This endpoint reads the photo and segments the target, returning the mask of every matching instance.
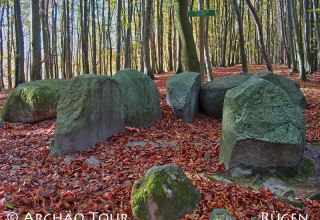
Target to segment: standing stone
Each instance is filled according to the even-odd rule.
[[[238,75],[234,75],[223,77],[219,79],[212,81],[209,82],[202,86],[200,90],[200,109],[202,113],[208,116],[221,119],[222,117],[223,106],[224,102],[225,94],[228,90],[240,85],[241,84],[249,79],[252,76],[249,74],[242,74]]]
[[[201,199],[201,195],[179,167],[175,165],[165,165],[154,167],[148,170],[146,174],[134,183],[131,196],[132,210],[134,215],[141,220],[175,220],[194,210]]]
[[[4,127],[4,121],[3,123],[0,119],[0,129]]]
[[[70,82],[66,80],[56,80],[39,80],[21,84],[12,91],[3,107],[1,114],[3,121],[15,123],[33,123],[49,119],[55,118],[57,114],[57,105],[60,97],[66,87]]]
[[[120,86],[123,96],[126,112],[126,125],[139,128],[147,127],[152,125],[161,118],[161,114],[160,101],[159,93],[154,83],[150,77],[136,70],[132,69],[126,69],[117,72],[114,77],[118,82]]]
[[[299,84],[291,80],[286,77],[279,74],[274,73],[266,71],[254,75],[254,77],[262,78],[270,82],[279,87],[283,90],[289,95],[293,102],[294,103],[304,109],[308,109],[310,107],[309,106],[303,93],[301,92]]]
[[[229,169],[239,166],[268,169],[287,168],[295,170],[301,161],[306,142],[306,120],[301,108],[294,104],[289,96],[285,91],[266,80],[254,77],[239,86],[228,91],[225,98],[223,113],[222,130],[220,148],[220,161],[224,163],[226,168]]]
[[[167,82],[166,89],[166,97],[168,105],[172,108],[174,113],[177,118],[181,118],[184,122],[191,123],[198,111],[198,106],[199,92],[201,81],[200,73],[190,72],[183,72],[185,73],[176,74],[169,78]]]
[[[56,130],[54,140],[51,146],[51,152],[55,155],[62,155],[75,152],[82,151],[94,145],[99,141],[103,141],[110,137],[114,134],[125,130],[125,122],[124,107],[122,101],[122,96],[117,81],[107,76],[103,76],[89,75],[85,74],[74,78],[59,101],[58,106],[58,114],[56,124]]]

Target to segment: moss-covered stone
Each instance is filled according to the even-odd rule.
[[[179,167],[174,165],[165,165],[163,166],[157,166],[148,170],[146,174],[134,183],[131,196],[132,210],[136,217],[141,220],[147,220],[151,219],[158,220],[175,220],[180,217],[195,209],[201,199],[201,195]]]
[[[147,127],[153,124],[161,118],[160,100],[158,91],[154,83],[151,78],[144,74],[136,70],[132,69],[126,69],[117,72],[114,77],[118,82],[120,86],[122,92],[125,105],[126,113],[126,125],[139,128],[143,127]]]
[[[294,177],[298,180],[306,180],[313,176],[316,171],[315,164],[313,160],[304,158],[303,163],[302,162],[301,167],[298,171],[297,175]]]
[[[198,111],[198,107],[199,91],[201,83],[200,73],[190,72],[183,72],[185,73],[176,74],[169,78],[167,82],[166,89],[166,97],[168,105],[172,108],[174,113],[177,118],[181,118],[184,122],[190,123]]]
[[[295,82],[282,75],[266,71],[254,75],[254,77],[261,78],[267,80],[275,85],[279,87],[283,90],[289,95],[293,102],[294,103],[302,108],[307,109],[309,108],[309,106],[304,95],[300,90],[300,86]]]
[[[54,140],[51,147],[51,153],[58,155],[80,151],[84,150],[89,147],[95,145],[97,142],[105,140],[116,133],[124,130],[125,126],[125,116],[122,96],[117,81],[107,76],[99,76],[86,74],[74,78],[70,84],[66,89],[58,104],[58,114],[56,124],[56,128]]]
[[[248,80],[251,76],[251,74],[241,74],[239,75],[233,75],[220,78],[216,80],[211,81],[203,85],[200,90],[200,109],[202,113],[211,117],[218,118],[222,118],[223,106],[224,102],[225,94],[228,90],[240,85],[241,84]]]
[[[291,169],[295,170],[301,161],[306,142],[306,120],[301,108],[294,104],[288,94],[283,90],[269,81],[259,78],[252,77],[251,79],[237,87],[229,90],[226,94],[224,103],[222,127],[221,141],[219,153],[219,160],[224,163],[226,168],[230,169],[237,166],[246,166],[260,169],[271,168],[287,170]]]
[[[234,220],[236,219],[225,210],[223,209],[216,209],[214,210],[213,210],[210,216],[210,219],[208,220]]]
[[[7,122],[20,123],[31,123],[38,122],[44,120],[55,118],[57,114],[57,104],[61,95],[68,84],[70,82],[66,80],[39,80],[21,84],[12,91],[5,104],[2,110],[1,115],[2,120]]]
[[[301,201],[289,196],[290,197],[286,197],[280,196],[279,195],[278,200],[284,203],[289,204],[295,207],[303,209],[305,205],[303,201]]]

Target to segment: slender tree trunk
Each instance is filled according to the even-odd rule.
[[[138,26],[138,22],[137,19],[139,15],[139,9],[138,4],[139,3],[135,2],[132,7],[133,7],[133,15],[134,31],[133,36],[134,34],[135,39],[139,39],[140,38],[140,34]],[[140,47],[140,46],[138,43],[134,43],[131,47],[132,47],[131,52],[131,63],[132,68],[137,69],[138,71],[139,67],[138,51]]]
[[[287,26],[288,26],[287,35],[289,51],[289,55],[291,64],[289,67],[291,67],[291,75],[297,72],[297,68],[295,56],[295,45],[293,39],[293,35],[291,30],[293,29],[292,18],[292,13],[290,9],[290,7],[289,0],[286,0],[286,14],[287,14],[286,18]]]
[[[289,5],[289,9],[291,12],[292,16],[289,17],[289,19],[291,18],[292,19],[293,29],[293,33],[295,44],[296,44],[297,54],[299,65],[299,79],[304,80],[306,80],[306,76],[305,67],[303,48],[301,36],[299,27],[298,22],[298,20],[295,7],[296,3],[295,0],[288,0]]]
[[[112,20],[111,22],[111,5],[109,0],[108,2],[108,26],[107,30],[108,34],[109,48],[109,63],[110,73],[111,77],[113,73],[112,62],[112,52],[113,54],[112,46],[111,31],[110,29]]]
[[[205,54],[204,53],[205,57],[206,71],[207,73],[208,81],[212,81],[213,80],[213,76],[212,67],[210,56],[209,49],[208,41],[209,37],[209,18],[208,16],[206,20],[205,35],[205,40],[204,44]],[[210,0],[206,0],[206,3],[207,9],[210,9]]]
[[[3,53],[3,36],[2,29],[4,18],[4,12],[5,6],[1,4],[1,1],[0,3],[0,35],[0,91],[5,88],[4,85],[4,69],[3,62],[4,58]]]
[[[313,72],[312,68],[311,55],[311,47],[310,43],[311,39],[310,30],[310,18],[309,20],[310,1],[308,0],[303,0],[303,20],[304,38],[304,45],[305,45],[304,49],[306,65],[306,71],[307,73],[311,73]]]
[[[243,27],[241,15],[239,7],[237,0],[232,0],[232,4],[236,15],[236,19],[238,26],[239,41],[240,51],[242,63],[242,71],[244,72],[248,72],[248,67],[246,54],[245,49],[244,36],[243,31]]]
[[[198,28],[199,36],[199,53],[200,69],[201,81],[202,85],[204,83],[205,67],[205,30],[205,20],[204,16],[201,16],[199,19],[199,24],[200,28]],[[198,10],[204,10],[204,4],[203,0],[198,0]]]
[[[32,23],[31,28],[32,26],[32,40],[31,44],[32,48],[32,57],[31,70],[30,77],[31,81],[34,80],[40,80],[41,78],[41,35],[40,37],[41,32],[40,27],[41,29],[40,22],[39,1],[40,0],[31,0],[31,17]]]
[[[227,42],[228,28],[227,30],[228,26],[228,20],[229,22],[228,15],[228,2],[226,1],[224,1],[224,12],[225,14],[223,34],[223,42],[221,62],[221,66],[224,67],[226,66],[226,54]]]
[[[74,20],[75,14],[75,10],[73,10],[75,7],[75,0],[71,0],[71,6],[71,8],[70,7],[68,2],[68,20],[70,20],[71,28],[68,24],[68,30],[67,34],[69,39],[69,52],[70,50],[69,57],[69,78],[72,78],[77,75],[74,72],[77,66],[76,62],[72,62],[74,61],[74,28],[75,18]],[[70,16],[70,9],[71,9],[71,15],[71,19]]]
[[[131,29],[132,21],[133,9],[132,0],[128,0],[128,24],[126,32],[126,37],[125,46],[126,44],[125,51],[125,62],[124,64],[125,68],[131,68]]]
[[[153,74],[151,65],[150,60],[150,47],[151,27],[151,19],[152,5],[153,1],[151,0],[146,0],[146,8],[144,20],[143,37],[143,45],[144,65],[144,73],[151,77],[153,80],[154,78],[154,74]]]
[[[122,0],[117,0],[117,38],[116,61],[116,69],[118,72],[121,68],[121,40],[122,24],[121,22]]]
[[[171,4],[169,12],[168,29],[168,46],[167,50],[168,54],[168,71],[173,71],[173,52],[172,54],[173,48],[173,43],[172,34],[173,30],[172,26],[173,12],[173,8]]]
[[[157,10],[158,28],[157,40],[158,42],[158,73],[162,73],[164,71],[163,68],[163,0],[157,0]]]
[[[66,53],[66,74],[69,79],[71,79],[73,78],[72,61],[72,50],[71,45],[72,43],[70,33],[70,23],[72,23],[72,21],[70,21],[70,9],[69,11],[70,6],[70,2],[69,0],[65,0],[66,2],[66,17],[65,29],[66,39],[65,43]]]
[[[57,4],[55,0],[52,1],[53,6],[52,15],[52,43],[53,53],[54,71],[54,78],[58,79],[59,78],[58,69],[58,60],[57,43],[57,16],[58,8]]]
[[[16,43],[15,62],[15,87],[16,87],[20,84],[25,82],[24,67],[24,38],[22,26],[21,15],[20,0],[14,0],[14,4],[15,24],[15,29]]]
[[[266,41],[264,44],[265,50],[265,54],[267,57],[268,61],[272,60],[271,56],[273,55],[270,52],[270,43],[269,45],[270,37],[270,18],[270,1],[266,1],[265,3],[267,7],[266,8]],[[260,21],[263,19],[259,19],[258,15],[256,14],[258,19],[259,20],[257,20],[261,27],[261,31],[262,29],[262,25]],[[259,38],[261,37],[260,35],[260,31],[258,31],[258,36],[260,36]],[[260,38],[259,40],[259,44],[260,48],[261,48]],[[262,55],[264,60],[266,60],[265,59],[264,55]],[[253,9],[254,13],[255,11],[254,6]],[[255,21],[256,22],[256,26],[257,26],[257,22]],[[251,4],[251,0],[247,0],[250,1]],[[270,56],[268,59],[268,55]],[[252,3],[251,5],[253,6]],[[262,33],[263,35],[263,32]]]
[[[178,35],[177,40],[177,48],[176,61],[176,65],[175,74],[179,74],[179,73],[183,72],[182,57],[182,45],[180,37]]]
[[[142,26],[138,26],[141,21],[140,17],[139,6],[138,7],[139,3],[137,1],[134,5],[133,15],[134,23],[134,33],[135,39],[140,39],[140,28],[137,27],[141,27]],[[140,60],[138,51],[140,50],[140,43],[138,43],[136,42],[132,50],[133,68],[139,70],[137,69],[142,68],[138,65],[140,64]],[[141,57],[141,54],[140,55]]]
[[[287,49],[286,47],[285,32],[284,22],[283,13],[283,8],[284,1],[282,0],[278,0],[278,20],[280,31],[279,35],[280,45],[279,51],[280,55],[279,59],[281,64],[284,64],[285,62],[286,53]]]
[[[258,39],[260,47],[260,52],[263,58],[268,70],[272,72],[272,66],[270,61],[266,52],[263,35],[262,25],[261,24],[258,15],[257,15],[253,5],[252,4],[250,0],[246,0],[246,2],[250,11],[250,12],[253,17],[255,21],[258,32]]]
[[[155,41],[156,36],[155,32],[153,28],[151,28],[151,32],[150,45],[150,51],[151,61],[151,65],[152,73],[154,73],[158,72],[158,66],[156,60],[157,60],[157,56],[156,51],[157,51]],[[153,24],[153,19],[151,19],[151,24]]]
[[[81,23],[82,49],[82,59],[83,71],[85,74],[89,74],[90,72],[89,66],[88,45],[88,4],[87,0],[80,0],[80,5]]]
[[[233,45],[232,45],[234,38],[233,40],[234,32],[235,32],[234,28],[230,31],[229,36],[229,53],[227,66],[230,66],[232,62],[231,60],[232,54],[232,50],[233,46],[232,48]],[[235,18],[234,17],[230,17],[230,24],[231,22],[230,26],[232,27],[233,26],[235,22]],[[244,68],[242,64],[242,69]],[[241,54],[243,53],[240,50]],[[245,51],[244,54],[245,56]],[[241,47],[240,48],[241,50]]]
[[[184,0],[176,0],[175,3],[175,17],[177,20],[176,22],[181,42],[182,62],[183,70],[186,71],[190,71],[199,72],[200,70],[200,65],[199,60],[197,54],[195,42],[193,37],[193,33],[192,26],[187,16],[188,4],[188,2]]]
[[[95,0],[91,0],[91,7],[92,11],[91,16],[92,14],[92,68],[93,74],[97,74],[97,66],[96,55],[97,51],[96,46],[96,17]]]
[[[60,65],[60,72],[62,79],[66,79],[67,78],[66,73],[67,54],[67,50],[66,28],[66,22],[67,24],[66,17],[66,1],[63,1],[62,4],[62,20],[60,30],[61,28],[61,35],[60,40],[61,46]]]
[[[7,64],[8,62],[7,68],[8,86],[9,89],[12,89],[12,84],[11,67],[11,60],[12,56],[11,52],[12,48],[12,43],[11,37],[13,34],[12,28],[13,22],[12,23],[11,18],[10,12],[11,7],[9,3],[9,1],[7,1],[7,19],[8,23],[7,32]]]
[[[49,44],[49,38],[50,34],[49,33],[49,29],[47,25],[48,19],[47,11],[48,12],[46,5],[47,1],[43,0],[41,0],[41,14],[42,32],[42,38],[44,51],[44,55],[45,73],[45,79],[49,79],[50,77],[50,63]]]
[[[143,72],[144,72],[144,45],[143,40],[144,32],[144,28],[141,28],[140,35],[140,43],[141,41],[140,48],[140,67],[141,67],[140,71]],[[145,14],[145,0],[141,0],[140,9],[139,23],[140,27],[144,27],[145,26],[144,22]]]
[[[102,16],[102,20],[100,26],[101,30],[100,37],[100,44],[102,44],[99,49],[99,60],[100,64],[99,69],[99,73],[102,74],[104,73],[105,75],[106,70],[104,69],[104,65],[106,57],[105,58],[106,52],[105,50],[106,46],[106,33],[105,22],[106,24],[105,17],[105,5],[106,1],[103,1],[102,6],[102,13],[101,11]]]

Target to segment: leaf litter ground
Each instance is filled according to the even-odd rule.
[[[311,219],[320,219],[320,201],[316,201],[300,198],[306,204],[304,209],[297,208],[279,201],[275,199],[273,193],[267,189],[256,190],[242,187],[236,184],[228,184],[212,180],[206,176],[224,171],[223,166],[218,161],[219,139],[221,128],[221,121],[198,114],[192,124],[186,124],[174,117],[170,108],[165,101],[165,84],[170,74],[157,75],[156,83],[161,95],[161,105],[163,116],[154,126],[144,129],[127,128],[125,132],[115,135],[107,141],[100,143],[84,152],[57,158],[50,155],[49,146],[55,130],[55,121],[47,121],[34,124],[14,124],[6,123],[4,128],[0,129],[0,218],[6,219],[6,214],[15,210],[21,217],[29,212],[33,214],[62,213],[69,211],[73,214],[79,213],[88,214],[92,212],[113,214],[122,213],[128,214],[129,218],[133,220],[130,203],[130,196],[133,183],[152,166],[164,164],[176,164],[183,169],[202,194],[203,199],[197,209],[181,219],[208,219],[212,210],[216,208],[225,208],[238,219],[248,219],[259,216],[260,212],[301,213],[307,213]],[[320,73],[309,76],[309,82],[300,83],[303,91],[311,108],[305,111],[308,123],[307,130],[307,142],[320,142]],[[216,77],[240,73],[241,66],[227,68],[219,68],[214,71]],[[0,96],[0,107],[1,109],[9,91],[1,91]],[[275,66],[276,71],[287,76],[288,69],[281,66]],[[264,66],[250,65],[250,72],[259,72]],[[99,164],[91,164],[86,161],[91,158],[98,160]],[[145,143],[141,146],[130,146],[130,143]],[[295,76],[289,77],[296,80]]]

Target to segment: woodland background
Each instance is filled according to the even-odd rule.
[[[301,79],[306,79],[304,74],[317,71],[320,57],[319,4],[319,0],[278,0],[274,1],[258,0],[220,0],[188,1],[158,0],[154,1],[142,0],[112,0],[108,1],[98,0],[0,0],[0,88],[11,88],[27,80],[57,78],[71,78],[82,73],[106,74],[111,75],[117,70],[130,67],[146,72],[152,77],[154,73],[169,72],[179,72],[183,70],[183,47],[190,41],[194,41],[199,49],[199,34],[198,30],[199,18],[189,18],[193,28],[193,35],[186,38],[179,37],[178,25],[187,22],[177,15],[183,10],[196,10],[200,4],[205,8],[211,8],[216,10],[216,17],[205,17],[205,49],[206,73],[212,73],[212,67],[223,66],[230,66],[240,63],[260,64],[265,62],[270,68],[271,64],[286,64],[291,68],[293,73],[299,71]],[[244,48],[245,58],[241,56],[241,48]],[[238,31],[243,28],[243,37]]]

